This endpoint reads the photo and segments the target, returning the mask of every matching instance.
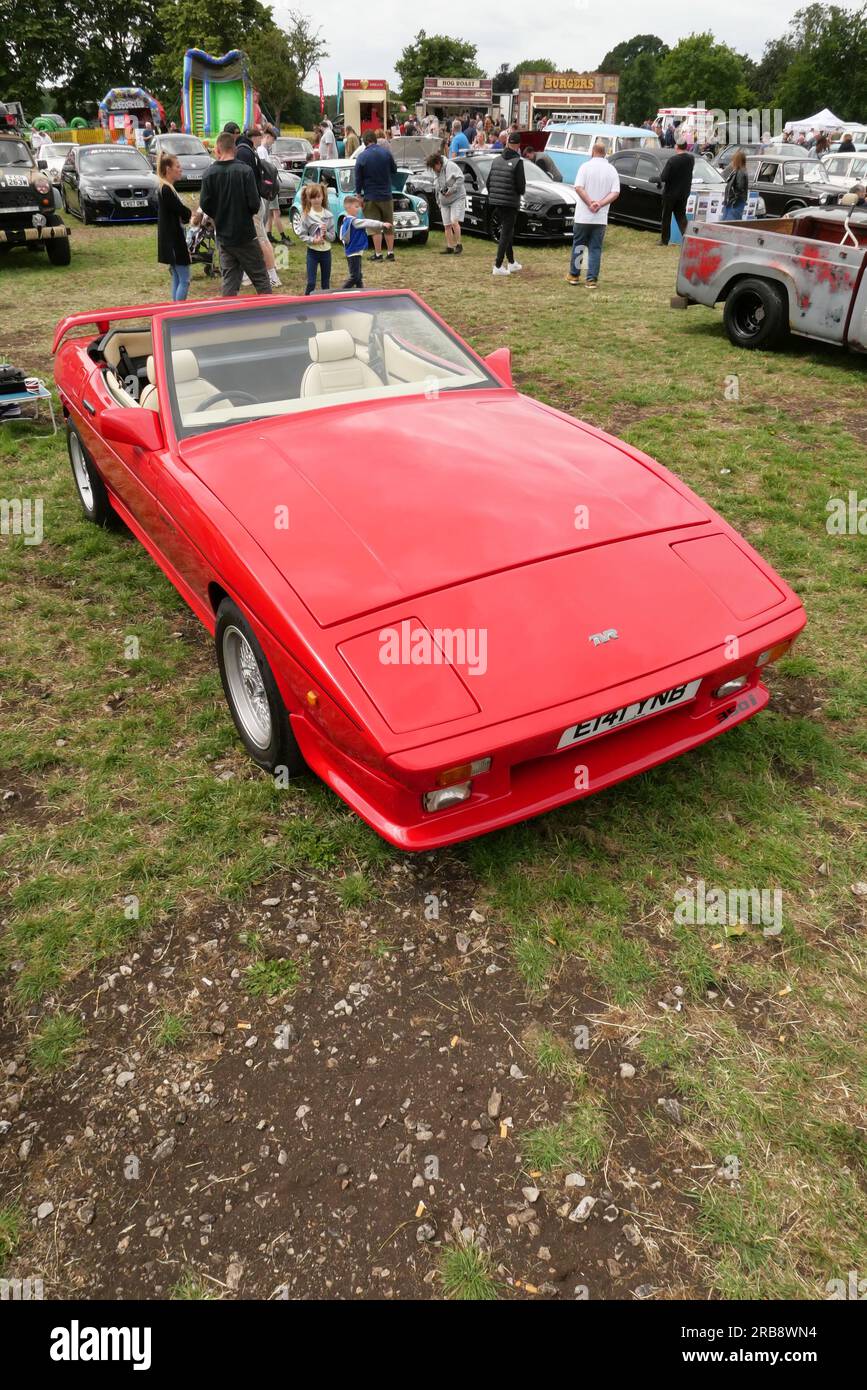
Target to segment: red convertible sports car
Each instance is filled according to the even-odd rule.
[[[665,468],[629,446],[514,389],[506,348],[481,359],[411,292],[371,291],[306,298],[269,297],[140,306],[72,315],[58,325],[54,347],[74,478],[86,518],[103,525],[115,514],[132,530],[214,636],[224,692],[242,741],[260,767],[293,773],[308,765],[386,840],[404,849],[430,850],[567,804],[696,747],[760,711],[769,700],[762,669],[785,652],[806,621],[799,599],[738,534]]]

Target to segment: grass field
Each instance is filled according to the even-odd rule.
[[[598,1009],[598,1026],[638,1039],[637,1051],[680,1095],[684,1121],[674,1132],[657,1110],[646,1113],[646,1142],[670,1156],[689,1215],[681,1236],[694,1256],[695,1286],[728,1298],[820,1298],[828,1280],[865,1267],[864,1000],[867,536],[827,533],[828,499],[867,495],[865,361],[797,342],[780,354],[739,354],[725,339],[718,310],[670,310],[677,254],[641,232],[611,228],[597,292],[567,286],[564,249],[521,248],[522,275],[492,280],[490,244],[469,239],[462,260],[439,258],[440,236],[389,266],[366,266],[367,283],[413,287],[481,353],[508,344],[520,389],[623,437],[672,468],[754,544],[800,594],[809,624],[794,653],[773,672],[770,710],[691,756],[561,812],[433,857],[438,882],[460,874],[509,937],[514,966],[536,1000],[576,961]],[[71,982],[96,961],[113,959],[172,916],[251,896],[280,870],[338,885],[344,902],[375,924],[380,892],[400,858],[311,778],[280,791],[246,761],[225,708],[208,637],[136,541],[86,525],[75,498],[62,435],[48,439],[17,423],[0,430],[0,496],[44,499],[44,541],[0,536],[0,791],[13,790],[0,824],[3,902],[0,959],[10,1011],[31,1037],[33,1062],[50,1072],[83,1042],[62,1006]],[[48,377],[51,330],[63,313],[163,298],[168,278],[155,262],[153,229],[73,226],[73,263],[66,271],[20,254],[4,264],[0,281],[0,356]],[[675,893],[697,878],[720,888],[781,890],[785,928],[778,937],[675,922]],[[529,1146],[536,1165],[597,1161],[618,1134],[605,1097],[578,1089],[570,1114]],[[478,1296],[496,1296],[483,1255],[451,1263],[445,1286],[480,1285]],[[290,292],[302,286],[304,253],[296,245],[282,279]],[[0,1213],[0,1246],[11,1243],[16,1218]],[[184,1024],[168,1020],[167,1043],[183,1046]],[[539,1067],[568,1064],[542,1045]],[[269,989],[250,946],[250,977]],[[192,293],[203,297],[211,286],[196,271]]]

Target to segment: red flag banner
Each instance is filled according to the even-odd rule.
[[[319,71],[318,74],[319,82],[320,104],[320,115],[324,114],[325,108],[325,98],[323,81],[321,71]]]

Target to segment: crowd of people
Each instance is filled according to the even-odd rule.
[[[393,191],[398,169],[389,145],[397,135],[424,135],[436,138],[440,147],[426,159],[444,230],[443,256],[463,254],[461,230],[467,207],[466,183],[458,157],[483,151],[496,155],[487,176],[487,197],[496,212],[499,233],[492,275],[505,276],[523,269],[513,253],[516,219],[526,187],[525,158],[533,161],[554,179],[563,179],[553,159],[525,143],[516,123],[468,111],[445,122],[432,114],[417,119],[414,115],[386,130],[365,131],[361,140],[350,126],[343,133],[343,154],[355,157],[354,190],[344,196],[337,220],[329,205],[326,185],[308,181],[301,189],[299,235],[306,252],[305,294],[331,288],[332,248],[339,241],[346,257],[345,289],[363,289],[363,257],[372,238],[372,261],[395,261]],[[216,139],[215,160],[203,177],[199,207],[193,213],[174,190],[181,171],[177,160],[165,152],[159,159],[158,259],[170,268],[172,299],[184,299],[188,293],[191,260],[186,227],[210,219],[219,245],[223,296],[236,295],[244,282],[263,295],[281,287],[273,251],[276,244],[292,245],[279,216],[279,171],[270,153],[278,133],[273,127],[253,126],[242,132],[230,122]],[[609,209],[620,193],[618,173],[608,159],[607,141],[599,139],[577,173],[572,249],[567,280],[572,286],[581,284],[582,261],[587,254],[585,284],[592,289],[598,282]],[[645,122],[673,152],[661,171],[662,197],[661,244],[668,245],[673,223],[685,232],[696,157],[703,149],[684,127],[671,124],[660,130]],[[745,151],[738,149],[727,166],[721,220],[739,220],[744,215],[750,193]],[[339,145],[331,122],[324,118],[316,132],[315,160],[336,159]],[[810,144],[802,132],[792,138],[792,144]],[[817,132],[814,147],[818,153],[823,133]],[[838,148],[855,148],[850,138]]]

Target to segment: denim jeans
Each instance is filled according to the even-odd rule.
[[[191,269],[190,265],[180,264],[172,264],[170,268],[172,301],[181,301],[186,299],[189,289]]]
[[[721,219],[723,221],[727,221],[742,220],[746,205],[746,200],[738,203],[724,206]]]
[[[330,282],[332,255],[331,251],[318,252],[308,248],[306,258],[307,280],[305,291],[306,295],[312,294],[316,286],[317,268],[321,268],[321,288],[327,291],[330,287]]]
[[[606,228],[604,224],[581,223],[575,222],[573,230],[573,238],[570,269],[570,274],[580,278],[581,249],[586,246],[588,250],[587,267],[587,280],[598,280],[601,262],[602,248]]]

